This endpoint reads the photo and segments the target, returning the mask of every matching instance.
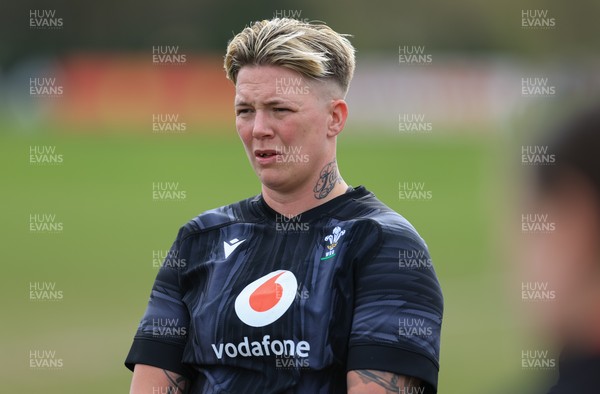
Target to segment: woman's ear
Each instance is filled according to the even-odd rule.
[[[331,101],[330,106],[330,115],[328,125],[328,131],[327,135],[330,137],[337,136],[343,130],[348,114],[348,107],[346,102],[342,99],[336,99]]]

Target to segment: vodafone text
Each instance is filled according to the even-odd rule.
[[[307,341],[302,341],[296,342],[292,340],[270,340],[270,335],[264,335],[261,341],[251,341],[245,336],[242,342],[237,344],[231,343],[227,343],[211,344],[214,352],[218,359],[222,359],[224,354],[231,358],[235,358],[239,356],[246,357],[253,357],[268,356],[272,355],[277,356],[300,357],[309,357],[310,345]]]

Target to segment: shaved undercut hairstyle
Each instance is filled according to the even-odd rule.
[[[294,19],[286,18],[276,18],[268,20],[257,21],[239,33],[229,42],[224,62],[224,67],[228,78],[235,84],[240,69],[247,65],[273,65],[285,67],[296,71],[306,77],[313,79],[330,79],[336,82],[342,90],[344,97],[347,92],[354,72],[355,64],[355,50],[345,34],[339,34],[323,23],[319,22],[309,23]]]

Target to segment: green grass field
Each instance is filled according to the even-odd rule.
[[[43,136],[0,135],[2,182],[2,323],[0,366],[3,372],[2,392],[21,393],[126,393],[131,375],[122,364],[145,306],[157,270],[152,264],[152,251],[168,249],[181,225],[202,211],[259,193],[259,186],[236,135],[229,131],[226,136],[189,134],[179,135],[98,135],[50,134]],[[355,186],[363,184],[413,223],[428,243],[446,297],[441,356],[440,394],[477,394],[495,392],[506,382],[519,378],[520,350],[518,328],[505,294],[506,266],[496,254],[494,218],[502,214],[497,208],[499,188],[496,165],[497,145],[492,138],[455,136],[451,138],[348,135],[339,140],[338,159],[344,180]],[[28,158],[30,145],[54,146],[64,158],[62,165],[31,166]],[[54,282],[65,297],[58,302],[29,301],[29,282]],[[152,201],[152,182],[178,182],[187,195],[184,201]],[[65,227],[57,234],[29,232],[29,216],[38,213],[54,214]],[[31,350],[54,350],[64,366],[57,370],[37,370],[29,367]],[[399,199],[398,182],[423,182],[432,193],[432,200],[408,201]]]

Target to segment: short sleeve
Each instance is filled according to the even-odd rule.
[[[436,393],[439,367],[440,336],[443,311],[443,299],[441,289],[431,261],[427,246],[407,222],[389,225],[378,224],[380,238],[373,252],[357,263],[355,275],[354,312],[350,339],[347,366],[347,370],[370,369],[392,372],[400,375],[416,377],[427,383],[427,393]]]
[[[152,288],[149,301],[144,315],[139,325],[131,347],[124,364],[132,371],[136,364],[144,364],[171,371],[192,379],[193,371],[181,362],[188,335],[189,325],[189,313],[182,299],[182,293],[180,289],[179,274],[180,269],[185,268],[186,260],[182,253],[180,246],[181,231],[168,253],[158,273]]]

